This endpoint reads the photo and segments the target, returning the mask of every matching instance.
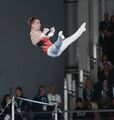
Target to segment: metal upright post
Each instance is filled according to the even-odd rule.
[[[80,79],[79,86],[79,97],[83,98],[83,84],[84,80],[83,69],[80,69],[79,74],[79,81]]]
[[[58,104],[56,102],[55,105],[55,120],[58,120],[58,116],[57,111]]]
[[[91,55],[94,59],[95,60],[93,66],[92,70],[92,74],[93,74],[91,79],[95,80],[97,80],[97,71],[98,73],[97,69],[98,69],[97,63],[98,61],[97,48],[99,36],[99,30],[98,32],[99,24],[99,12],[100,14],[99,9],[99,0],[89,0],[90,14],[90,32],[91,30],[90,35],[91,39],[92,43],[91,41],[92,45],[92,51],[93,51]],[[98,81],[94,81],[96,82]]]
[[[15,100],[13,95],[12,100],[12,120],[15,120],[15,112],[14,114],[15,110]]]
[[[68,36],[72,35],[76,30],[77,24],[77,1],[79,0],[64,0],[65,10],[65,29]],[[68,51],[68,65],[73,65],[77,64],[78,66],[78,60],[77,62],[78,58],[78,53],[77,55],[78,49],[78,44],[73,43],[73,44],[69,46]]]
[[[64,116],[65,120],[68,120],[68,113],[65,111],[68,111],[68,87],[67,78],[65,78],[64,81],[64,112],[65,110]]]

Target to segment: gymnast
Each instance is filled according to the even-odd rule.
[[[81,26],[74,34],[67,38],[64,37],[63,32],[64,31],[59,31],[57,41],[54,43],[53,44],[50,40],[50,38],[54,36],[55,30],[55,28],[53,27],[49,30],[48,28],[44,28],[43,32],[40,30],[41,26],[41,25],[40,21],[38,17],[31,17],[30,19],[29,17],[28,23],[31,29],[30,35],[31,41],[34,46],[37,46],[41,48],[43,52],[47,54],[48,56],[52,57],[56,57],[60,56],[65,49],[72,43],[78,39],[82,34],[82,33],[86,31],[86,23],[84,22]]]

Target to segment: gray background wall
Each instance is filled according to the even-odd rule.
[[[106,0],[106,11],[110,13],[110,15],[114,15],[114,0]]]
[[[30,30],[27,24],[27,21],[29,17],[34,16],[39,16],[42,24],[42,27],[51,27],[54,25],[56,29],[55,38],[52,39],[53,43],[56,40],[57,34],[59,30],[64,30],[64,11],[63,0],[1,0],[0,3],[0,68],[2,72],[2,74],[0,77],[0,98],[5,94],[10,92],[10,93],[14,94],[15,89],[17,86],[21,86],[24,90],[24,92],[27,97],[31,97],[35,95],[37,91],[39,85],[46,85],[47,88],[51,83],[55,83],[56,84],[58,88],[58,92],[62,94],[63,90],[64,65],[66,64],[66,58],[65,53],[60,57],[55,59],[47,56],[38,48],[36,48],[32,45],[30,40],[29,35]]]

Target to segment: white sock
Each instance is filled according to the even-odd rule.
[[[63,35],[63,31],[59,31],[58,36],[59,37],[63,40],[65,39],[65,36]]]

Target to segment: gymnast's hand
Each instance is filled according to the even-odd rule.
[[[50,33],[48,35],[49,39],[51,36],[52,38],[55,32],[55,28],[54,25],[51,29],[50,27]]]
[[[48,28],[44,28],[43,33],[46,35],[49,31],[49,29]]]

